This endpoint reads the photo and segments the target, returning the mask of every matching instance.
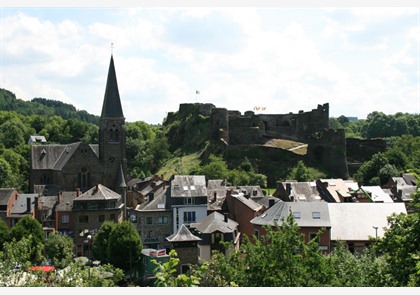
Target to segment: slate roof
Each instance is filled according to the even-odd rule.
[[[35,203],[35,197],[39,194],[35,194],[31,193],[32,194],[19,194],[17,198],[16,202],[15,202],[11,212],[11,217],[19,217],[23,215],[25,215],[29,213],[33,210]],[[30,200],[30,206],[29,211],[26,209],[28,209],[27,205],[28,205],[27,201],[28,197]]]
[[[57,204],[56,209],[57,212],[67,212],[72,211],[73,207],[73,202],[77,197],[77,192],[75,191],[63,191],[65,192],[61,192],[61,199],[60,203]]]
[[[167,197],[168,187],[162,188],[164,187],[160,187],[155,193],[154,191],[154,196],[152,201],[146,201],[138,205],[137,206],[135,210],[138,211],[162,211],[171,210],[170,205],[167,201]]]
[[[31,155],[32,169],[37,170],[49,169],[54,170],[62,170],[65,165],[74,153],[83,142],[78,142],[74,143],[62,145],[58,144],[40,145],[33,145],[31,149]],[[99,145],[90,145],[89,146],[98,158]]]
[[[38,209],[41,210],[49,216],[52,216],[54,212],[53,213],[53,209],[55,205],[57,202],[58,197],[56,196],[40,196],[38,200]]]
[[[116,75],[113,57],[111,54],[111,58],[109,68],[103,105],[101,116],[103,118],[122,118],[124,117],[121,104]]]
[[[121,198],[121,195],[104,186],[100,184],[97,184],[99,185],[93,187],[75,199],[75,200],[79,201],[90,200],[110,200],[115,199],[117,200]]]
[[[263,206],[249,198],[245,197],[243,193],[239,193],[237,194],[232,194],[231,197],[233,197],[240,201],[241,202],[249,208],[254,211],[258,211],[262,209],[263,207]]]
[[[225,216],[218,212],[214,212],[197,222],[190,225],[191,228],[195,228],[200,232],[206,234],[210,234],[217,231],[224,233],[231,233],[235,231],[238,227],[238,223],[230,219],[225,222]]]
[[[176,198],[177,197],[198,197],[207,196],[206,180],[204,175],[175,175],[173,180],[171,182],[171,196]]]
[[[363,189],[368,192],[371,193],[371,197],[372,201],[377,202],[394,202],[390,195],[385,192],[380,186],[362,186]]]
[[[226,198],[227,187],[226,186],[226,181],[224,180],[208,180],[207,189],[208,205],[208,209],[211,210],[220,210]]]
[[[328,203],[331,225],[331,240],[361,241],[365,241],[369,240],[369,236],[374,238],[376,234],[374,227],[378,227],[378,237],[383,237],[384,232],[383,227],[389,227],[387,217],[394,213],[402,213],[407,214],[406,208],[404,203],[400,202],[398,203]]]
[[[282,220],[286,220],[290,213],[294,213],[296,222],[299,227],[331,227],[329,212],[328,206],[326,202],[289,202],[279,201],[270,208],[268,209],[262,214],[252,219],[250,222],[257,225],[275,225],[276,221],[281,226]],[[300,218],[297,218],[297,214],[292,212],[299,212]]]
[[[15,190],[14,188],[0,188],[0,206],[7,206],[8,203],[10,198]]]
[[[177,232],[165,238],[170,242],[183,242],[194,241],[198,241],[202,240],[202,239],[192,234],[189,230],[185,225],[186,224],[182,224],[180,228],[179,228]]]
[[[318,190],[317,190],[315,182],[283,182],[284,189],[285,187],[286,189],[286,184],[289,183],[291,187],[290,197],[293,197],[295,202],[306,202],[323,201],[319,194]]]

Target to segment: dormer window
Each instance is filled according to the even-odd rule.
[[[297,211],[293,212],[293,215],[295,219],[300,219],[301,217],[301,212]]]
[[[321,216],[320,212],[312,212],[312,218],[315,219],[320,219],[321,217]]]
[[[184,204],[188,204],[186,205],[190,204],[194,204],[194,199],[190,197],[187,197],[186,199],[185,197]]]

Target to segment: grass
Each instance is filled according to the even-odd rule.
[[[180,157],[175,157],[171,159],[158,171],[157,175],[163,175],[163,179],[170,179],[171,176],[176,175],[189,175],[193,170],[199,166],[201,162],[200,159],[200,153],[196,152],[191,154]]]

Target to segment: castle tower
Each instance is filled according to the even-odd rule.
[[[126,151],[126,141],[125,118],[123,114],[119,93],[114,63],[113,56],[111,55],[105,93],[99,127],[99,156],[103,169],[103,185],[115,191],[117,190],[119,184],[118,175],[120,175],[120,167],[122,167],[125,178],[127,174]]]

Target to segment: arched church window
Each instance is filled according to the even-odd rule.
[[[119,142],[119,132],[118,127],[117,129],[115,125],[113,125],[111,129],[110,127],[109,134],[109,142]]]

